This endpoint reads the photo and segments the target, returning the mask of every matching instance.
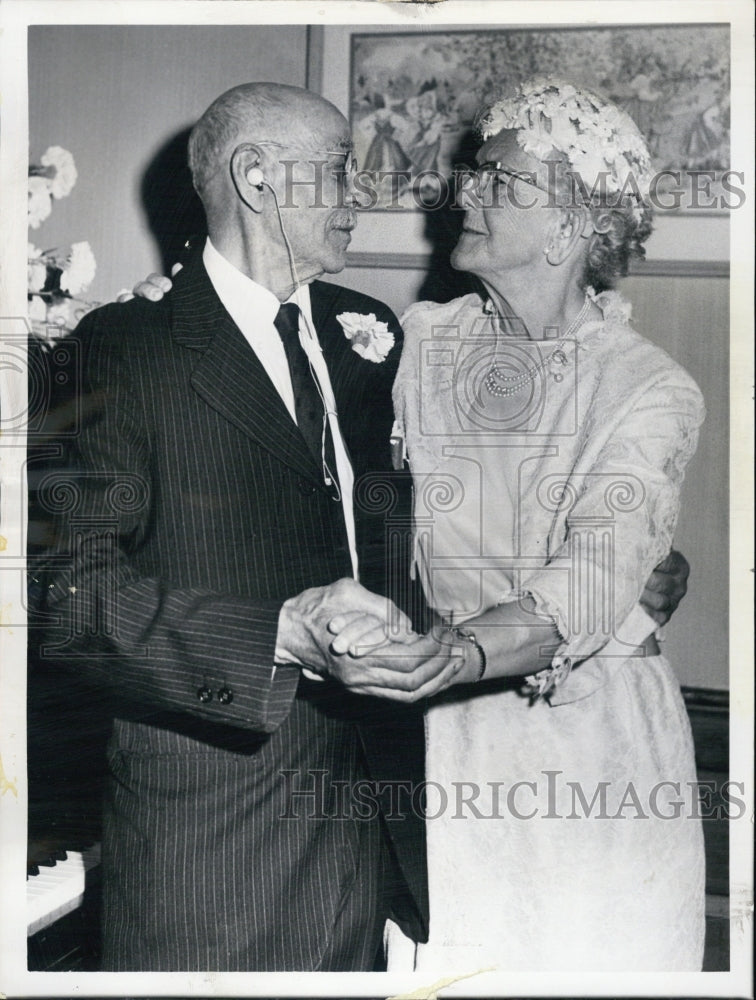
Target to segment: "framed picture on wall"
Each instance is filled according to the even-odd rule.
[[[324,91],[342,90],[341,108],[348,109],[359,166],[375,178],[376,210],[411,211],[435,204],[458,156],[468,143],[478,109],[527,78],[557,71],[566,80],[605,95],[630,114],[646,138],[658,172],[660,209],[725,209],[716,183],[730,167],[730,53],[728,25],[685,25],[459,30],[411,32],[353,31],[348,35],[349,59],[325,61]],[[347,79],[333,80],[335,73]]]
[[[528,77],[557,71],[561,77],[610,97],[636,120],[650,147],[657,174],[654,185],[656,222],[643,270],[656,259],[686,259],[719,272],[726,268],[729,255],[729,212],[744,205],[744,176],[730,162],[730,30],[728,24],[601,25],[597,26],[459,27],[430,31],[381,26],[360,27],[326,26],[312,38],[310,84],[350,117],[357,161],[374,195],[370,210],[362,212],[350,259],[367,267],[373,259],[420,258],[434,251],[438,226],[432,212],[453,192],[451,177],[455,164],[468,161],[475,149],[474,124],[478,108]]]

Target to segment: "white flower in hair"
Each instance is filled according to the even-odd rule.
[[[383,362],[394,345],[395,341],[394,335],[390,332],[386,323],[377,320],[376,314],[342,313],[336,317],[343,329],[345,335],[351,342],[352,349],[364,359],[376,363]]]

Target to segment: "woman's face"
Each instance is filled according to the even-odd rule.
[[[465,211],[461,236],[451,256],[451,263],[456,269],[470,272],[482,279],[492,281],[513,269],[529,268],[533,263],[544,259],[544,249],[549,243],[558,215],[554,197],[549,197],[548,191],[554,188],[555,165],[541,162],[518,146],[516,130],[505,130],[485,141],[476,155],[478,167],[483,169],[474,185],[463,188],[457,202]],[[494,164],[499,164],[500,172],[494,172]],[[491,171],[485,169],[486,163],[491,165]]]

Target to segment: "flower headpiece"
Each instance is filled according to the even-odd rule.
[[[563,154],[585,185],[595,188],[598,181],[604,181],[606,192],[631,197],[635,202],[634,211],[639,216],[648,200],[652,172],[650,156],[644,139],[631,117],[610,102],[571,84],[547,77],[538,77],[520,85],[515,95],[494,102],[478,119],[477,126],[484,141],[504,129],[517,129],[517,143],[527,152],[542,160],[554,149]]]

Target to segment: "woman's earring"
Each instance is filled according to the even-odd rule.
[[[553,239],[544,249],[544,253],[546,257],[547,263],[554,265],[557,261],[552,260],[550,255],[554,252],[555,248]]]

